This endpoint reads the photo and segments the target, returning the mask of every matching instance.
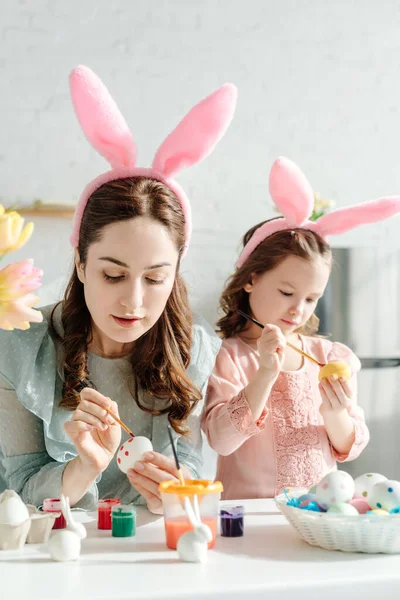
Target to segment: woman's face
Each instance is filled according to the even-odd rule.
[[[128,354],[131,350],[135,342],[153,326],[162,314],[173,287],[179,255],[177,250],[166,228],[158,222],[147,217],[137,217],[132,219],[112,224],[103,228],[101,240],[89,246],[86,264],[82,266],[76,253],[76,263],[78,276],[84,287],[85,300],[92,318],[93,332],[93,341],[89,348],[93,352],[107,356]]]

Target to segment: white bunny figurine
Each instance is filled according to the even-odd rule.
[[[69,561],[79,559],[81,548],[81,540],[85,538],[87,534],[85,527],[80,523],[78,523],[73,519],[70,507],[69,498],[61,494],[61,506],[63,514],[67,524],[67,528],[56,531],[51,537],[48,545],[51,557],[55,561]]]
[[[76,533],[81,539],[85,539],[87,537],[87,533],[86,529],[83,524],[75,521],[71,511],[69,498],[61,494],[61,501],[62,511],[64,515],[66,521],[67,529]]]
[[[179,557],[182,561],[189,562],[198,562],[203,563],[207,562],[208,556],[208,544],[212,539],[212,533],[210,528],[201,522],[200,514],[197,495],[193,496],[193,508],[188,497],[184,497],[184,507],[188,518],[194,529],[181,535],[177,544],[177,549]]]

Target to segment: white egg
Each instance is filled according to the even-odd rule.
[[[359,513],[355,507],[350,504],[343,502],[338,502],[338,503],[331,505],[327,511],[327,513],[332,514],[354,515],[358,515]]]
[[[334,504],[341,502],[348,502],[354,496],[354,481],[348,473],[344,471],[333,471],[324,477],[317,486],[316,495],[316,499],[319,506],[324,509],[327,509]]]
[[[134,467],[135,463],[141,459],[145,453],[153,451],[153,447],[151,441],[147,438],[143,436],[135,436],[134,438],[130,438],[122,444],[117,454],[117,462],[119,469],[125,473],[130,469]]]
[[[354,498],[368,498],[374,485],[379,482],[383,481],[387,481],[386,477],[380,474],[376,473],[366,473],[361,475],[354,480],[355,486]]]
[[[27,508],[21,499],[17,495],[6,498],[3,502],[0,503],[0,523],[4,524],[13,525],[18,525],[29,519],[29,512]]]
[[[400,505],[400,482],[395,480],[387,480],[376,483],[371,490],[369,498],[369,504],[372,509],[381,509],[389,511]]]
[[[49,541],[48,546],[51,557],[53,560],[62,562],[75,560],[80,556],[81,546],[81,539],[75,532],[64,529],[56,532],[52,535]]]

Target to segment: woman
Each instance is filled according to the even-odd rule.
[[[160,482],[177,476],[168,439],[167,422],[176,431],[178,455],[186,477],[198,477],[201,464],[201,438],[199,422],[203,397],[220,343],[205,322],[192,323],[185,286],[179,274],[180,262],[188,246],[191,229],[190,205],[184,192],[173,178],[176,172],[206,157],[224,133],[233,115],[236,99],[235,87],[227,84],[193,108],[157,151],[151,170],[136,168],[136,150],[130,131],[108,92],[96,75],[85,67],[78,67],[71,75],[71,92],[77,116],[89,141],[110,163],[113,168],[87,185],[76,208],[71,241],[75,251],[75,266],[62,303],[43,309],[44,323],[33,325],[29,331],[0,333],[0,447],[7,486],[16,490],[26,502],[40,505],[45,497],[58,496],[61,491],[70,498],[71,505],[94,509],[99,497],[119,497],[124,502],[146,503],[151,512],[163,512],[157,486]],[[122,430],[105,409],[110,409],[127,423],[135,435],[144,435],[152,440],[154,450],[125,475],[119,470],[113,457],[120,444]],[[82,390],[81,380],[91,384]]]

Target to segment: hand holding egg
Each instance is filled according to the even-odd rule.
[[[353,393],[349,380],[351,376],[350,367],[345,363],[335,363],[333,362],[328,364],[320,370],[319,379],[320,379],[319,390],[321,395],[322,403],[320,407],[320,412],[322,415],[332,413],[339,413],[351,406]]]
[[[351,378],[351,370],[348,364],[344,362],[335,361],[328,363],[320,369],[318,377],[320,381],[326,378],[330,378],[332,375],[336,375],[338,379],[342,377],[347,380]]]
[[[143,455],[147,452],[152,452],[153,450],[152,442],[147,438],[143,436],[136,436],[130,438],[122,444],[117,453],[117,462],[118,466],[122,472],[127,473],[129,469],[132,469],[136,463],[142,459]]]

